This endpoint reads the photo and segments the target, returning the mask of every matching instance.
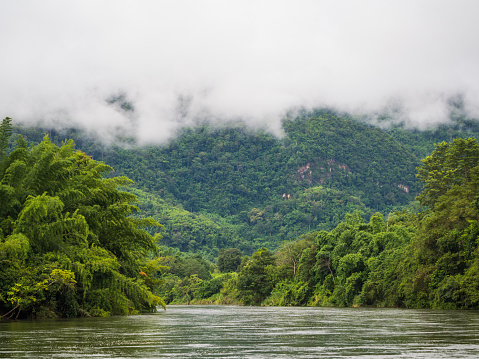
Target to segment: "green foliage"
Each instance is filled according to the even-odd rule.
[[[276,252],[275,254],[276,260],[276,264],[278,268],[277,274],[283,278],[291,278],[295,279],[297,275],[303,254],[304,250],[310,247],[313,241],[313,237],[310,235],[303,235],[300,240],[288,242],[284,242]]]
[[[144,229],[160,225],[152,219],[131,217],[137,210],[135,196],[118,189],[132,182],[123,177],[105,179],[111,168],[75,150],[73,142],[69,141],[57,148],[46,135],[40,144],[28,148],[21,138],[17,143],[17,147],[2,159],[3,169],[0,179],[0,197],[2,201],[0,212],[0,312],[1,317],[36,316],[43,315],[64,316],[126,314],[155,309],[157,305],[163,305],[161,298],[153,294],[160,282],[154,279],[161,267],[150,260],[157,252],[156,239]]]
[[[418,199],[424,204],[429,201],[430,209],[417,214],[408,211],[366,214],[363,206],[349,208],[358,210],[346,214],[343,221],[330,231],[320,229],[281,243],[274,254],[265,248],[260,248],[250,257],[245,256],[241,262],[238,275],[227,279],[223,277],[200,278],[194,273],[181,272],[172,265],[171,273],[180,274],[181,278],[173,274],[164,278],[172,282],[167,298],[174,303],[241,303],[247,305],[300,305],[377,306],[419,308],[479,309],[478,281],[479,265],[479,208],[478,204],[479,180],[479,161],[475,159],[475,140],[469,139],[438,145],[437,150],[419,171],[419,177],[424,179],[425,189]],[[317,203],[339,193],[335,189],[318,186],[305,189],[302,193],[283,201],[284,216],[301,216],[305,211],[298,211],[307,203]],[[263,207],[257,206],[241,214],[251,227],[273,232],[272,225],[278,218],[278,205],[271,204]],[[234,266],[224,269],[224,260],[229,250],[223,249],[217,265],[223,270],[235,270]],[[444,177],[438,175],[437,168],[443,168]],[[299,219],[298,225],[308,223]]]
[[[194,275],[203,280],[211,279],[211,273],[212,265],[201,256],[200,254],[186,255],[180,252],[173,253],[167,250],[162,253],[162,257],[160,261],[162,265],[168,268],[167,273],[177,276],[181,278],[188,277]]]
[[[307,304],[309,298],[311,294],[311,291],[307,283],[291,281],[282,281],[277,283],[273,289],[270,296],[264,301],[264,305],[281,306],[301,306]]]
[[[203,280],[196,275],[186,276],[182,278],[172,274],[167,274],[163,275],[164,284],[160,292],[162,297],[169,304],[238,304],[236,285],[237,274],[226,273],[224,274],[216,275],[212,278],[207,280]]]
[[[9,142],[8,142],[12,129],[11,118],[7,117],[2,120],[2,122],[0,125],[0,171],[4,170],[3,169],[2,162],[6,154]]]
[[[221,277],[217,277],[206,281],[201,282],[197,287],[195,291],[195,298],[203,299],[208,298],[218,293],[219,293],[223,286],[223,281]]]
[[[272,253],[266,248],[261,248],[253,254],[251,258],[246,259],[241,265],[241,269],[239,273],[237,287],[243,303],[247,305],[260,305],[263,300],[271,293],[274,285],[274,258]]]
[[[291,241],[308,232],[333,229],[347,213],[360,210],[366,218],[379,210],[384,215],[408,204],[416,192],[414,169],[420,162],[409,150],[385,131],[327,111],[302,112],[294,118],[286,118],[283,123],[284,135],[281,139],[263,131],[250,131],[240,124],[218,127],[205,124],[182,130],[175,139],[162,146],[139,147],[130,142],[119,139],[118,146],[105,147],[85,133],[72,129],[66,133],[50,130],[52,138],[59,142],[66,135],[74,137],[78,146],[88,153],[114,167],[117,175],[125,175],[134,180],[136,189],[144,193],[130,191],[141,197],[141,207],[144,214],[153,217],[165,226],[163,244],[188,252],[199,252],[210,260],[214,259],[221,248],[237,248],[249,255],[264,246],[275,250],[283,241]],[[39,137],[32,129],[18,129],[32,140]],[[117,104],[125,101],[112,99]]]
[[[425,205],[429,206],[430,210],[420,215],[414,227],[417,231],[413,241],[391,252],[385,252],[379,257],[384,261],[375,261],[371,275],[363,288],[363,299],[365,304],[444,308],[448,309],[477,308],[474,290],[470,290],[476,261],[478,236],[477,223],[479,216],[477,201],[477,195],[479,187],[479,148],[475,139],[456,139],[449,143],[439,143],[433,154],[424,160],[418,176],[424,184],[424,189],[418,198]],[[395,233],[403,236],[409,228],[405,226]]]
[[[323,111],[315,111],[311,113],[305,113],[297,118],[284,121],[284,127],[294,154],[291,160],[297,163],[297,182],[304,185],[315,183],[330,186],[337,189],[347,189],[356,194],[362,192],[361,200],[368,206],[377,210],[386,208],[389,202],[399,204],[406,204],[410,198],[409,192],[415,188],[413,173],[417,160],[404,146],[376,127],[367,126],[350,118],[337,116]]]
[[[442,209],[440,203],[449,196],[453,197],[460,193],[452,190],[439,199],[434,212],[416,215],[405,212],[397,212],[388,216],[386,221],[380,213],[373,215],[367,224],[357,212],[350,214],[332,231],[313,232],[293,242],[286,242],[273,254],[264,248],[243,259],[237,279],[228,286],[223,281],[223,287],[219,290],[223,298],[228,294],[246,305],[289,305],[382,306],[420,308],[477,309],[479,304],[477,292],[479,253],[477,246],[479,236],[479,224],[476,219],[456,220],[453,225],[448,221],[434,222]],[[217,303],[219,283],[198,283],[191,292],[190,303],[206,298],[206,302]],[[431,220],[437,228],[443,226],[446,230],[431,231]],[[470,174],[475,179],[476,168]]]
[[[408,126],[404,123],[397,123],[397,121],[392,121],[386,126],[380,126],[386,129],[386,132],[411,151],[419,159],[425,158],[430,155],[434,151],[436,144],[444,142],[451,142],[455,138],[470,138],[477,137],[479,133],[479,121],[472,119],[468,119],[461,114],[459,116],[452,114],[448,123],[441,124],[423,129],[419,129]]]
[[[219,270],[223,273],[232,272],[237,270],[241,262],[242,254],[240,250],[236,248],[225,248],[219,250],[217,262],[217,266]]]
[[[241,240],[237,232],[237,226],[231,224],[221,217],[203,214],[193,213],[187,211],[166,201],[158,196],[133,188],[127,188],[126,190],[134,195],[138,198],[141,211],[137,216],[142,218],[147,217],[151,217],[162,223],[161,232],[162,240],[161,244],[165,246],[176,248],[184,252],[199,253],[212,262],[218,254],[218,249],[221,248],[235,246],[242,246],[249,249],[251,246],[247,244],[245,240]],[[150,227],[149,232],[153,234],[158,231],[157,227]]]
[[[474,137],[467,140],[458,138],[451,143],[443,142],[437,145],[435,149],[431,155],[421,161],[422,165],[419,167],[417,176],[420,181],[424,183],[422,193],[418,196],[418,200],[423,204],[432,208],[440,197],[445,194],[454,186],[459,186],[469,183],[472,178],[470,171],[479,164],[479,145]]]
[[[129,175],[137,185],[117,197],[108,189],[129,184],[122,176],[104,180],[99,195],[96,190],[96,177],[83,174],[74,165],[83,157],[73,158],[66,142],[61,153],[50,153],[46,143],[31,150],[20,138],[17,146],[3,161],[5,167],[0,184],[0,215],[1,261],[10,263],[0,273],[0,281],[7,290],[16,286],[15,275],[33,279],[20,285],[32,287],[46,278],[53,268],[43,266],[46,257],[60,269],[71,270],[81,291],[75,291],[76,305],[69,290],[55,299],[44,290],[37,293],[46,301],[67,303],[69,314],[88,310],[97,314],[133,312],[136,305],[123,289],[114,304],[107,301],[114,296],[104,283],[121,283],[131,294],[143,284],[154,287],[155,275],[138,276],[138,270],[146,272],[146,264],[137,264],[146,253],[153,251],[149,234],[157,234],[156,221],[165,223],[163,244],[190,253],[186,255],[165,249],[156,265],[170,267],[161,277],[165,284],[163,294],[166,301],[176,303],[229,303],[283,305],[312,305],[421,307],[478,309],[478,289],[479,149],[475,137],[479,132],[479,124],[460,117],[453,118],[452,124],[424,131],[408,129],[401,124],[382,129],[325,111],[313,111],[283,120],[284,136],[279,139],[262,131],[250,132],[240,126],[216,128],[206,125],[183,130],[176,139],[161,147],[136,147],[130,138],[122,142],[129,146],[105,148],[78,135],[83,149],[119,169],[116,175]],[[233,265],[225,267],[226,248],[235,248],[252,257],[244,257],[237,273],[218,273],[211,263],[217,255],[219,271],[233,270]],[[36,261],[37,271],[23,264],[33,250],[44,254]],[[109,166],[97,162],[85,172],[108,174]],[[413,175],[417,166],[423,190],[412,203],[420,188]],[[140,200],[141,215],[131,204],[135,194]],[[73,241],[82,248],[81,254],[71,255]],[[65,185],[64,178],[83,178],[74,181],[79,187]],[[129,232],[141,249],[129,241],[122,241]],[[85,308],[80,297],[96,304]],[[117,278],[116,272],[131,279]],[[118,202],[107,201],[112,195]],[[417,214],[419,203],[424,211]]]

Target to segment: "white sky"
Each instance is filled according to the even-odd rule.
[[[178,127],[191,124],[194,118],[207,116],[225,121],[241,118],[256,126],[265,126],[278,134],[281,118],[285,111],[300,106],[326,106],[354,113],[377,113],[394,104],[401,107],[401,117],[419,126],[446,121],[448,113],[447,98],[462,94],[470,116],[479,117],[479,0],[437,0],[273,1],[219,1],[77,0],[12,1],[0,0],[0,117],[8,116],[19,122],[40,120],[54,124],[68,123],[96,129],[107,136],[119,128],[136,133],[141,141],[161,143],[172,136]],[[129,118],[106,103],[105,99],[123,92],[135,107],[135,118]],[[184,99],[183,119],[178,115],[179,97]]]

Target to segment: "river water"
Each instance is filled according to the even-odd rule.
[[[168,310],[146,315],[125,317],[0,322],[0,358],[359,358],[479,358],[479,311],[453,311],[341,308],[253,307],[225,306],[169,306]]]

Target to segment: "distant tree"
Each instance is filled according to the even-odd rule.
[[[2,170],[1,165],[3,157],[6,155],[6,151],[8,147],[8,141],[10,137],[12,129],[11,118],[7,117],[3,119],[1,124],[0,125],[0,171]]]
[[[162,264],[168,267],[168,273],[174,275],[178,276],[180,278],[189,277],[195,275],[202,280],[207,280],[211,279],[211,264],[207,261],[199,254],[190,255],[186,255],[181,252],[177,252],[174,256],[169,255],[162,257]]]
[[[277,259],[277,263],[279,267],[284,267],[292,279],[296,279],[299,264],[304,250],[312,245],[313,242],[312,237],[314,236],[303,235],[299,240],[293,241],[284,241],[278,250],[275,255]]]
[[[270,294],[273,288],[274,284],[272,280],[275,260],[272,252],[263,247],[254,253],[250,259],[246,261],[242,267],[238,277],[238,282],[237,286],[241,297],[244,304],[249,305],[260,305],[263,300]]]
[[[423,189],[421,193],[417,198],[422,204],[431,208],[436,204],[437,200],[455,185],[463,185],[471,181],[471,170],[479,164],[479,145],[475,138],[464,139],[458,138],[449,143],[444,142],[437,144],[432,154],[421,161],[422,165],[418,168],[418,172],[417,176],[423,184]]]
[[[236,248],[227,248],[223,249],[219,249],[218,256],[217,265],[219,270],[223,273],[236,271],[241,262],[242,254],[240,250]]]

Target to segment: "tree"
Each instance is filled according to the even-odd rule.
[[[272,252],[263,247],[256,251],[251,258],[246,260],[238,276],[238,282],[237,286],[241,297],[244,304],[251,305],[260,305],[263,300],[270,294],[274,286],[273,277],[273,273],[274,257]]]
[[[311,237],[307,235],[303,235],[299,240],[295,241],[291,241],[283,242],[279,249],[274,256],[276,256],[278,265],[285,267],[287,271],[291,273],[291,278],[295,280],[302,255],[304,250],[312,245],[313,241]]]
[[[464,139],[458,138],[449,143],[444,142],[437,144],[432,154],[421,161],[422,163],[418,170],[417,176],[423,184],[423,188],[421,193],[417,198],[422,205],[433,208],[440,196],[444,195],[449,190],[455,185],[461,185],[467,183],[471,180],[470,171],[479,164],[479,145],[475,138]]]
[[[3,171],[3,160],[6,154],[6,152],[8,148],[9,140],[12,129],[11,120],[11,118],[7,117],[3,119],[1,124],[0,125],[0,175]]]
[[[0,161],[5,154],[7,154],[5,152],[8,147],[8,142],[12,129],[11,118],[7,117],[2,120],[2,122],[0,125]]]
[[[18,316],[21,310],[26,316],[39,315],[51,315],[64,316],[128,314],[146,310],[154,310],[157,305],[163,305],[162,299],[154,294],[159,283],[153,278],[162,268],[154,258],[157,252],[157,238],[151,236],[145,229],[159,224],[153,219],[132,217],[137,210],[135,196],[119,189],[133,182],[124,177],[104,178],[112,168],[76,150],[72,141],[65,142],[61,147],[54,146],[46,135],[39,145],[28,148],[23,140],[19,137],[16,148],[2,160],[5,170],[0,175],[0,253],[0,315]]]
[[[237,270],[241,262],[242,254],[240,250],[236,248],[225,248],[219,250],[218,255],[217,265],[219,270],[223,273],[232,272]]]

